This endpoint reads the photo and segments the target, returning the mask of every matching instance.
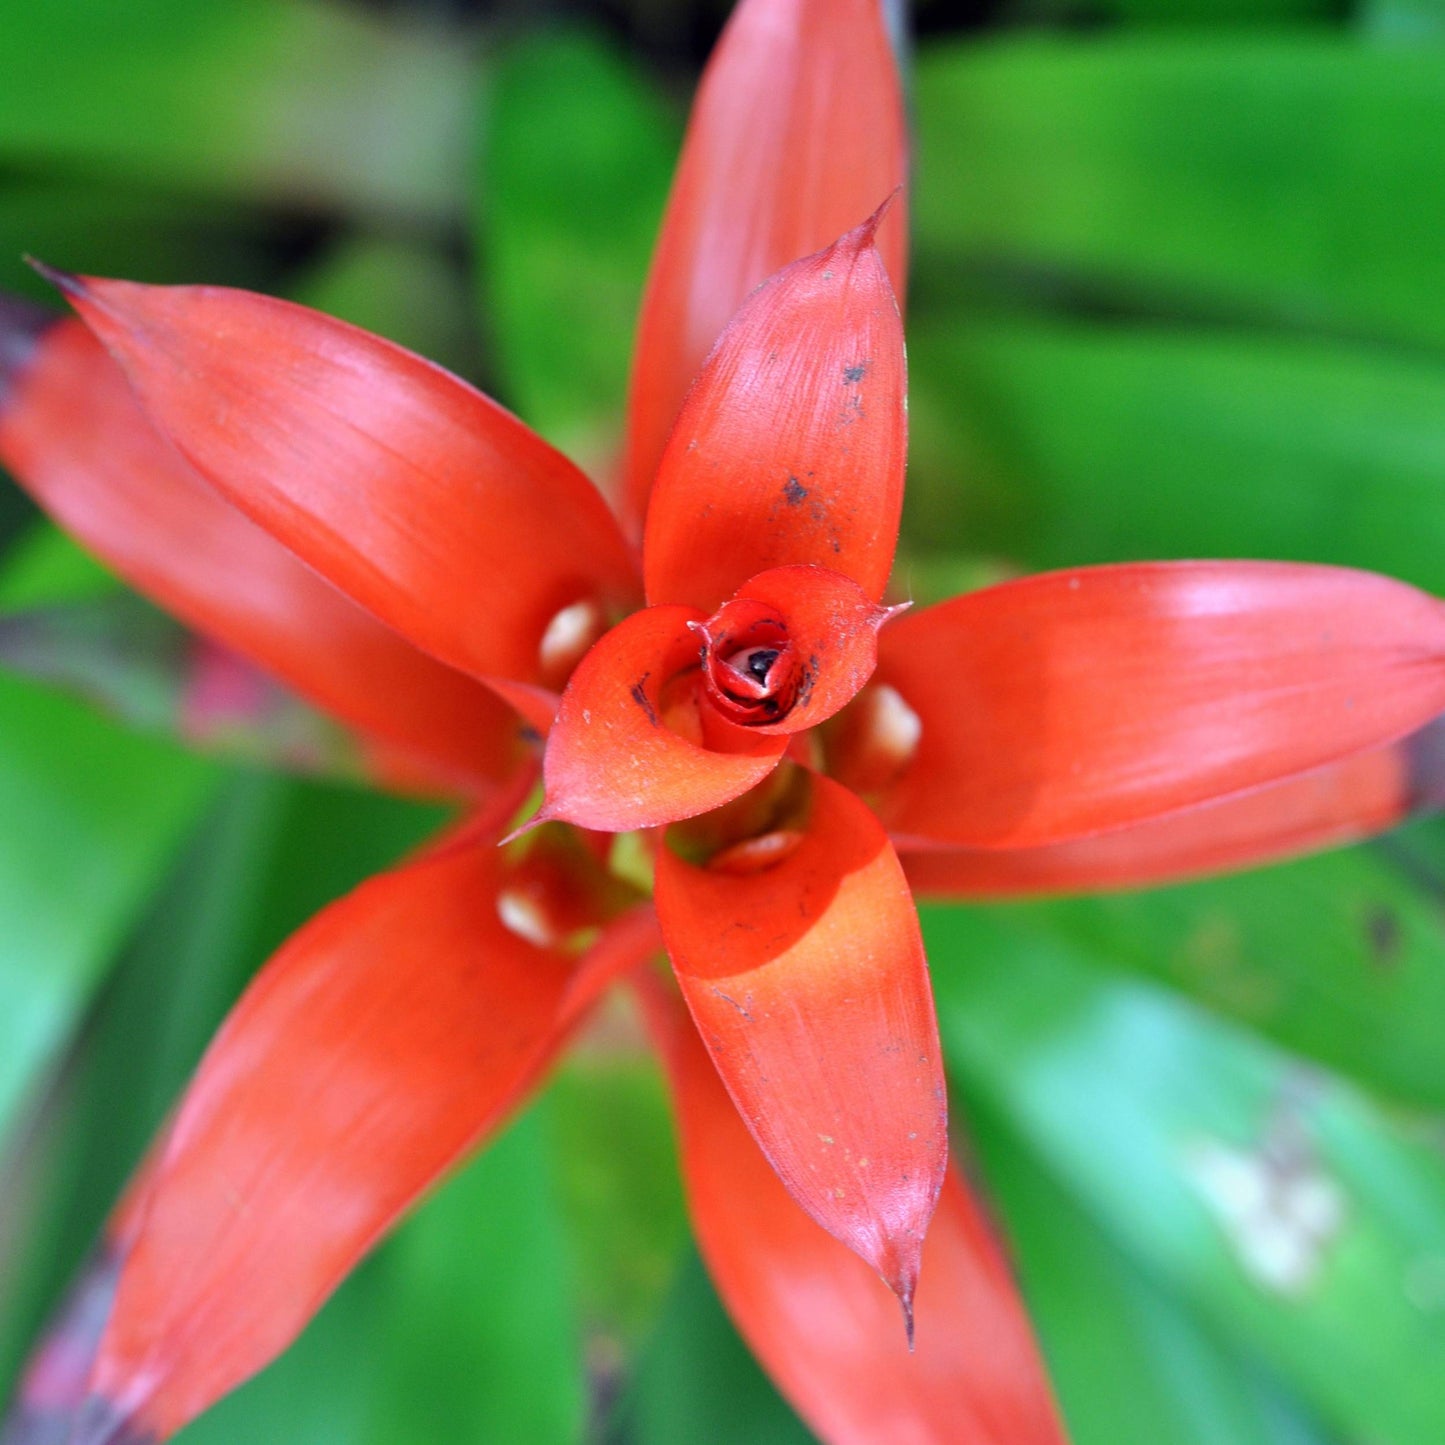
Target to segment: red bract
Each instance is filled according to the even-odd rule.
[[[88,1293],[110,1307],[98,1343],[81,1313],[66,1314],[31,1372],[25,1408],[87,1445],[163,1439],[277,1353],[378,1235],[525,1094],[603,987],[666,948],[678,989],[640,980],[672,1076],[700,1242],[739,1325],[799,1410],[827,1440],[1045,1445],[1063,1436],[1004,1264],[947,1158],[944,1082],[928,974],[907,879],[949,897],[1155,880],[1273,857],[1382,827],[1438,793],[1427,727],[1445,705],[1445,610],[1408,586],[1344,569],[1255,563],[1177,563],[1090,569],[1009,583],[903,616],[884,599],[897,536],[906,446],[904,351],[895,291],[903,275],[902,126],[894,62],[873,0],[743,0],[701,90],[644,308],[634,380],[625,526],[568,460],[467,385],[391,344],[290,304],[236,292],[60,277],[77,310],[124,368],[134,394],[77,323],[10,323],[0,453],[47,507],[142,589],[331,710],[391,759],[471,800],[469,823],[321,914],[266,966],[216,1040],[117,1217]],[[641,829],[656,864],[654,901],[612,873],[608,834]],[[540,827],[498,850],[539,773],[521,724],[544,741]],[[912,1356],[881,1277],[920,1334]]]

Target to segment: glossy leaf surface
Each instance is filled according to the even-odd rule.
[[[792,1201],[745,1128],[695,1032],[680,1020],[665,1051],[673,1079],[688,1197],[700,1246],[723,1300],[762,1363],[799,1412],[829,1445],[891,1440],[946,1445],[1059,1445],[1064,1439],[1012,1279],[987,1224],[955,1174],[946,1179],[926,1245],[916,1304],[916,1348],[911,1352],[899,1328],[896,1302],[868,1268],[817,1227]]]
[[[1355,1079],[1381,1097],[1424,1112],[1445,1110],[1445,1081],[1434,1023],[1445,1004],[1445,943],[1433,897],[1441,876],[1438,852],[1441,825],[1433,819],[1366,846],[1259,872],[1154,891],[1014,905],[996,910],[1034,946],[1086,946],[1112,969],[1156,979],[1313,1062]]]
[[[0,411],[0,456],[51,514],[138,588],[195,626],[267,668],[323,708],[433,770],[453,788],[489,790],[517,763],[520,750],[510,712],[474,682],[425,656],[326,584],[284,547],[217,496],[153,430],[137,406],[121,371],[84,327],[70,319],[43,331]]]
[[[473,193],[475,222],[483,243],[477,277],[487,334],[495,339],[501,395],[541,433],[606,485],[617,480],[629,353],[649,258],[665,199],[682,124],[645,68],[597,31],[552,22],[518,37],[491,57],[482,131],[482,164]]]
[[[1406,354],[1340,338],[1154,319],[1093,324],[1036,320],[986,324],[960,304],[937,312],[909,330],[911,458],[905,530],[921,547],[952,539],[1017,559],[1031,569],[1166,557],[1251,557],[1331,563],[1379,570],[1438,594],[1445,593],[1445,505],[1437,485],[1445,454],[1445,375],[1432,355]]]
[[[694,866],[664,847],[657,860],[656,905],[674,971],[703,1040],[742,1117],[790,1193],[817,1222],[876,1268],[907,1306],[917,1276],[920,1247],[947,1166],[946,1100],[926,963],[903,870],[871,812],[846,789],[817,776],[800,841],[774,865],[744,874]]]
[[[178,1445],[268,1445],[293,1438],[335,1445],[433,1445],[441,1431],[456,1439],[501,1439],[565,1445],[579,1437],[583,1382],[574,1313],[560,1241],[546,1120],[530,1110],[427,1200],[338,1291],[286,1355],[179,1434]]]
[[[874,601],[881,597],[892,563],[901,506],[907,443],[906,376],[901,320],[881,257],[874,244],[875,216],[824,250],[785,267],[747,299],[724,331],[683,407],[664,454],[648,512],[644,549],[647,594],[653,603],[688,603],[710,611],[758,572],[785,565],[814,564],[850,576]]]
[[[729,752],[707,746],[690,689],[697,686],[698,638],[688,625],[702,620],[691,607],[651,607],[624,620],[593,647],[575,671],[547,742],[544,816],[599,830],[622,831],[659,825],[708,811],[740,795],[774,769],[789,739],[728,726]]]
[[[465,176],[465,147],[476,82],[467,43],[397,19],[387,21],[319,3],[221,0],[199,9],[177,0],[153,0],[118,11],[102,0],[71,0],[65,5],[6,11],[0,18],[0,50],[12,58],[0,107],[0,153],[8,165],[114,175],[131,187],[250,198],[271,203],[354,209],[380,217],[454,217]]]
[[[378,1261],[381,1292],[367,1348],[383,1352],[362,1386],[368,1445],[430,1445],[438,1439],[536,1441],[540,1445],[564,1445],[581,1437],[586,1403],[583,1338],[557,1184],[555,1150],[550,1142],[550,1101],[544,1099],[517,1121],[405,1221]]]
[[[987,46],[939,46],[917,68],[919,203],[915,218],[921,271],[925,256],[986,258],[1076,282],[1094,296],[1431,343],[1445,338],[1445,301],[1420,257],[1445,222],[1445,179],[1433,162],[1433,139],[1445,125],[1438,55],[1430,45],[1362,44],[1342,28],[1244,37],[1204,46],[1188,34],[1101,38],[1097,45],[1043,37]],[[947,184],[964,169],[968,185]]]
[[[1445,799],[1445,780],[1441,776],[1439,720],[1399,743],[1361,753],[1289,780],[1094,837],[1028,849],[922,849],[904,853],[903,861],[915,894],[940,898],[981,898],[1130,889],[1248,867],[1356,841],[1395,825],[1415,812],[1438,808]]]
[[[70,298],[122,361],[151,419],[217,489],[337,586],[425,651],[474,676],[531,684],[544,682],[540,643],[559,610],[585,599],[607,607],[633,595],[632,562],[603,500],[583,475],[509,414],[453,376],[382,339],[284,301],[220,288],[150,288],[131,283],[91,280],[74,283]]]
[[[626,510],[637,528],[646,518],[648,495],[686,392],[726,323],[753,288],[781,268],[824,247],[875,209],[907,179],[906,130],[896,67],[877,0],[746,0],[736,7],[700,85],[644,300],[631,385]],[[889,274],[900,296],[905,288],[907,233],[901,205],[879,233]]]
[[[1418,1262],[1438,1256],[1445,1241],[1445,1167],[1429,1145],[1348,1086],[1153,987],[1108,977],[1107,959],[1079,940],[1037,937],[996,910],[924,910],[948,1058],[969,1092],[986,1100],[1102,1227],[1214,1328],[1251,1349],[1339,1431],[1423,1445],[1440,1435],[1445,1407],[1432,1379],[1441,1348],[1440,1319]],[[1008,965],[978,968],[985,957]]]
[[[816,1445],[817,1437],[802,1423],[750,1353],[724,1309],[695,1250],[688,1249],[652,1331],[639,1352],[625,1392],[608,1422],[605,1445],[671,1445],[678,1440],[707,1438],[716,1445]]]
[[[316,918],[281,950],[239,1004],[213,1044],[177,1113],[156,1169],[150,1209],[124,1271],[97,1365],[90,1426],[102,1440],[118,1419],[132,1430],[167,1436],[282,1349],[365,1250],[512,1103],[553,1046],[569,971],[562,960],[525,942],[501,923],[497,901],[501,857],[490,836],[445,844],[418,862],[373,880]]]
[[[197,820],[217,781],[214,767],[149,740],[123,735],[73,703],[40,692],[31,686],[0,675],[0,814],[6,821],[0,837],[0,1023],[0,1140],[10,1135],[17,1114],[71,1032],[173,854]]]
[[[913,760],[879,801],[880,812],[894,834],[970,846],[1029,847],[1118,828],[1280,780],[1387,743],[1422,726],[1445,706],[1445,610],[1435,600],[1389,579],[1349,570],[1261,563],[1177,563],[1111,567],[1045,575],[992,587],[907,616],[884,632],[877,678],[895,687],[922,722]]]
[[[1246,1347],[1210,1326],[1118,1246],[1013,1135],[997,1122],[970,1113],[970,1135],[1018,1265],[1031,1318],[1035,1321],[1074,1445],[1223,1445],[1325,1445],[1331,1440]]]

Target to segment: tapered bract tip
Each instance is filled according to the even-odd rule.
[[[502,847],[522,837],[536,828],[554,819],[545,805],[538,813],[505,836],[499,840],[498,846]]]
[[[910,1353],[914,1349],[915,1325],[914,1299],[921,1265],[921,1235],[899,1247],[898,1243],[892,1242],[885,1248],[883,1266],[880,1272],[884,1281],[898,1300],[902,1310],[906,1336]]]
[[[38,274],[68,296],[77,297],[86,294],[83,278],[71,273],[50,266],[37,258],[27,254],[22,259]]]
[[[891,210],[904,188],[900,185],[889,194],[874,211],[852,234],[856,239],[855,243],[858,249],[873,244],[879,227]]]

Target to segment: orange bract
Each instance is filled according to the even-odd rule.
[[[695,1032],[655,981],[643,984],[672,1071],[701,1242],[742,1330],[824,1438],[1049,1445],[1063,1437],[1009,1275],[947,1159],[945,1087],[926,963],[907,878],[945,896],[1109,884],[1247,863],[1385,825],[1440,789],[1419,734],[1445,706],[1445,610],[1408,586],[1340,568],[1196,562],[1092,569],[1008,583],[897,619],[883,601],[897,540],[906,450],[905,361],[895,288],[903,281],[903,138],[897,78],[875,0],[743,0],[703,84],[644,306],[630,412],[627,516],[619,521],[573,465],[480,392],[398,347],[291,304],[231,291],[61,277],[74,306],[114,354],[138,397],[76,325],[0,316],[0,455],[52,511],[138,586],[471,801],[473,821],[410,864],[362,886],[303,929],[264,969],[212,1046],[109,1239],[114,1296],[98,1342],[60,1321],[68,1369],[31,1372],[81,1445],[159,1440],[281,1350],[362,1252],[522,1095],[604,984],[667,950]],[[645,836],[655,861],[655,904],[609,870],[612,831],[663,829]],[[884,1326],[872,1267],[919,1322],[919,1355]],[[541,765],[546,827],[497,851]],[[73,1359],[95,1352],[86,1398]]]

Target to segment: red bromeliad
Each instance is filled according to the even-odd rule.
[[[102,1254],[28,1372],[15,1438],[71,1420],[85,1445],[163,1440],[282,1350],[377,1237],[523,1097],[609,982],[631,974],[672,1079],[698,1239],[734,1319],[795,1406],[825,1440],[1043,1445],[1063,1438],[1007,1268],[947,1156],[943,1075],[925,960],[909,887],[952,898],[1146,882],[1275,857],[1383,828],[1429,798],[1428,724],[1445,706],[1445,609],[1406,585],[1345,569],[1262,563],[1174,563],[1088,569],[1011,582],[905,615],[885,602],[902,500],[906,439],[904,351],[895,293],[903,279],[905,206],[876,209],[905,176],[898,82],[876,0],[743,0],[703,80],[641,318],[620,524],[585,477],[513,417],[453,377],[384,341],[287,303],[235,292],[59,277],[86,324],[0,315],[0,455],[45,506],[139,588],[348,724],[380,780],[422,782],[470,800],[470,818],[425,852],[325,910],[270,961],[223,1028],[112,1222]],[[651,902],[630,879],[612,835],[640,832],[656,875]],[[541,737],[542,827],[498,848],[536,784]],[[685,1005],[643,966],[665,948]],[[911,1353],[880,1275],[918,1329]]]

